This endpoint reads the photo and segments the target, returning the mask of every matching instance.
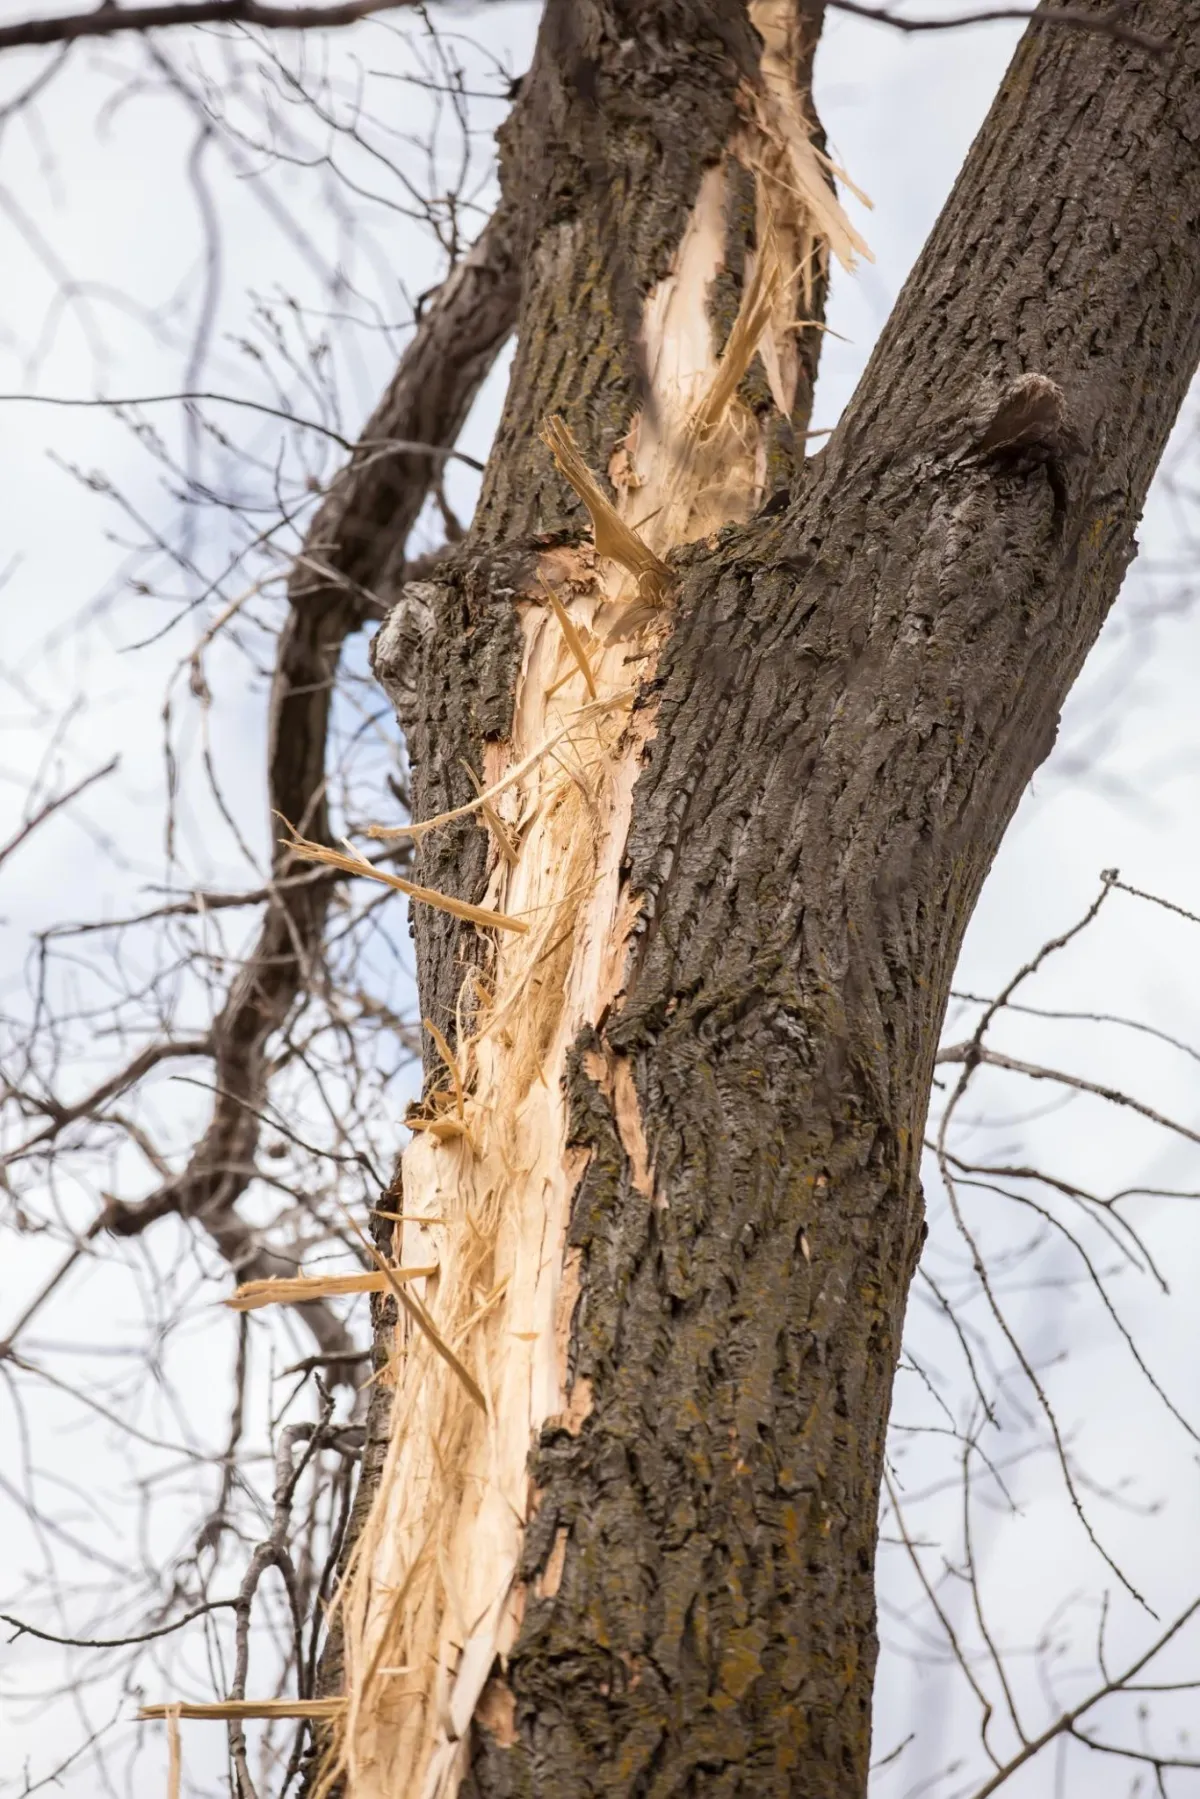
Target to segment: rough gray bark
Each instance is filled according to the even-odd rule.
[[[1052,745],[1059,709],[1118,591],[1148,485],[1200,354],[1200,25],[1187,0],[1140,0],[1129,22],[1171,42],[1163,57],[1082,30],[1028,33],[835,437],[805,471],[789,507],[678,554],[674,621],[653,689],[658,726],[636,791],[627,865],[643,910],[622,1004],[576,1055],[571,1095],[575,1141],[590,1150],[570,1233],[583,1258],[571,1353],[592,1405],[580,1431],[546,1430],[531,1463],[540,1499],[526,1536],[531,1581],[565,1527],[566,1559],[554,1598],[530,1599],[506,1679],[515,1697],[515,1741],[477,1729],[469,1787],[473,1795],[778,1795],[847,1799],[865,1788],[874,1646],[873,1562],[884,1434],[907,1291],[923,1235],[919,1156],[937,1037],[963,929],[1021,791]],[[602,468],[632,409],[631,371],[606,270],[604,229],[615,215],[639,294],[660,274],[705,166],[719,155],[756,50],[739,0],[591,0],[575,14],[616,197],[602,206],[585,176],[597,126],[571,104],[562,67],[531,84],[505,141],[505,182],[528,220],[519,354],[478,517],[463,551],[380,643],[379,670],[404,697],[420,818],[470,798],[460,764],[507,731],[516,639],[511,597],[540,532],[582,536],[579,514],[536,439],[545,412],[563,410],[593,466]],[[1068,440],[973,456],[1014,379],[1032,371],[1062,386]],[[447,1028],[473,933],[428,910],[414,917],[423,1010]],[[661,1205],[638,1190],[589,1052],[631,1059]],[[422,841],[417,878],[474,900],[482,893],[482,837],[470,824]],[[560,29],[568,0],[550,0],[550,30]]]

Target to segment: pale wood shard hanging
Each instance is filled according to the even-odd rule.
[[[315,863],[388,886],[412,899],[484,928],[495,928],[520,934],[529,931],[529,924],[521,919],[473,905],[441,892],[421,886],[374,865],[357,853],[339,851],[294,834],[287,840],[287,848],[300,860]]]
[[[140,1721],[175,1719],[217,1721],[244,1721],[282,1719],[337,1720],[346,1712],[346,1701],[340,1697],[311,1700],[231,1700],[203,1703],[170,1702],[146,1705],[139,1708],[137,1716]]]
[[[311,1300],[389,1290],[389,1274],[380,1270],[346,1274],[270,1278],[242,1283],[222,1303],[231,1310],[245,1312],[276,1304],[299,1305]],[[437,1271],[435,1264],[407,1269],[399,1268],[390,1271],[392,1278],[400,1282],[429,1277]]]

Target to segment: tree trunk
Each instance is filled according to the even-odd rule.
[[[419,837],[416,880],[497,913],[495,930],[413,907],[422,1010],[431,1022],[426,1093],[404,1161],[396,1262],[438,1271],[403,1284],[389,1450],[343,1594],[348,1712],[329,1770],[355,1799],[402,1795],[856,1795],[865,1791],[874,1662],[873,1552],[885,1430],[907,1292],[923,1236],[919,1159],[937,1037],[963,929],[1022,789],[1052,745],[1059,708],[1120,587],[1145,493],[1200,353],[1200,27],[1188,0],[1141,0],[1127,21],[1169,43],[1161,55],[1084,28],[1031,28],[833,441],[803,463],[817,334],[794,325],[817,316],[829,251],[850,261],[856,242],[827,184],[805,98],[818,7],[774,0],[550,0],[536,63],[501,147],[507,201],[526,225],[518,358],[476,521],[460,554],[404,600],[376,641],[376,664],[409,734],[417,818],[460,814]],[[463,765],[495,789],[485,810]]]

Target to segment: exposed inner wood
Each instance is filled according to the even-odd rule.
[[[385,1468],[340,1599],[345,1635],[346,1719],[325,1784],[343,1773],[350,1799],[449,1799],[463,1778],[471,1720],[503,1734],[512,1724],[502,1673],[526,1604],[519,1571],[524,1531],[538,1500],[527,1473],[530,1447],[551,1419],[577,1433],[590,1406],[586,1383],[571,1384],[569,1350],[578,1274],[566,1241],[571,1204],[586,1158],[569,1144],[565,1081],[572,1046],[618,1007],[638,898],[622,876],[635,786],[656,721],[652,703],[635,704],[638,687],[652,676],[670,612],[661,592],[609,556],[599,527],[596,544],[545,549],[534,582],[517,599],[524,644],[510,734],[479,774],[478,824],[491,834],[493,864],[485,906],[530,928],[498,933],[488,970],[464,982],[454,1051],[439,1037],[447,1078],[426,1100],[403,1165],[404,1219],[395,1229],[395,1263],[418,1273],[406,1287],[476,1384],[486,1407],[406,1317],[397,1331],[392,1432]],[[753,357],[760,355],[781,412],[791,410],[797,326],[816,261],[860,248],[810,145],[803,98],[787,77],[791,0],[753,0],[749,11],[765,42],[761,89],[748,98],[730,154],[756,175],[758,248],[745,270],[740,309],[724,344],[715,341],[709,294],[725,260],[725,165],[705,173],[669,273],[647,297],[643,326],[657,419],[636,418],[608,466],[619,520],[635,531],[651,560],[754,512],[763,500],[766,458],[762,421],[737,393]],[[620,1058],[609,1057],[596,1076],[611,1094],[623,1144],[641,1190],[653,1193],[654,1174],[634,1083]],[[560,1537],[538,1583],[541,1596],[557,1590],[567,1543]]]

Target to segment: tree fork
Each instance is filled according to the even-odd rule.
[[[488,1397],[486,1419],[412,1335],[400,1345],[392,1444],[346,1592],[348,1718],[338,1760],[353,1799],[382,1794],[791,1794],[838,1799],[865,1790],[874,1659],[873,1556],[885,1429],[905,1303],[923,1231],[918,1162],[937,1038],[962,933],[1019,794],[1051,745],[1059,708],[1121,584],[1143,498],[1200,353],[1200,28],[1183,0],[1142,0],[1133,22],[1171,44],[1164,57],[1088,33],[1028,33],[843,421],[781,510],[755,517],[806,406],[803,369],[788,371],[774,303],[800,271],[764,266],[799,220],[771,232],[769,163],[799,96],[791,8],[726,0],[595,1],[564,43],[565,0],[551,0],[536,67],[502,145],[506,190],[528,220],[519,353],[475,526],[445,577],[411,592],[378,639],[376,661],[410,735],[419,819],[472,802],[463,762],[494,783],[548,739],[554,689],[575,697],[576,740],[505,794],[515,865],[470,814],[419,841],[419,880],[529,918],[543,961],[502,933],[494,950],[438,913],[415,916],[422,1007],[441,1033],[405,1174],[400,1260],[432,1241],[443,1267],[425,1302]],[[538,437],[555,411],[672,577],[666,616],[640,605],[626,575],[591,550],[579,508]],[[660,426],[634,421],[637,371],[621,333],[624,279],[639,297]],[[724,449],[694,425],[734,343],[753,323],[758,356],[716,424]],[[1063,395],[1016,443],[996,431],[1034,373]],[[574,619],[603,709],[590,711],[556,609]],[[835,247],[844,222],[810,191],[816,236]],[[612,179],[602,200],[588,176],[600,153]]]

